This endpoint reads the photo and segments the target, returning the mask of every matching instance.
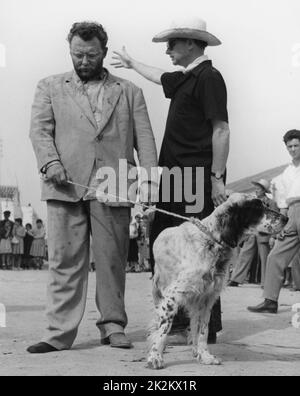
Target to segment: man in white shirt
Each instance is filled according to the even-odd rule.
[[[274,249],[270,253],[267,264],[264,294],[265,299],[263,303],[254,307],[248,307],[248,311],[262,313],[277,313],[278,309],[278,300],[284,277],[284,271],[299,252],[300,246],[300,130],[291,130],[285,134],[284,139],[287,149],[292,158],[292,162],[276,181],[277,195],[278,200],[277,202],[282,214],[288,215],[289,221],[283,231],[277,239]]]

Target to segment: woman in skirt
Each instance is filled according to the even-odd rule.
[[[43,261],[45,254],[45,237],[46,233],[43,224],[42,219],[41,221],[40,219],[36,221],[36,228],[33,232],[34,239],[32,243],[30,254],[35,262],[37,268],[41,270],[43,265]]]

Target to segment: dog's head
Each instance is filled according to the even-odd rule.
[[[265,207],[262,201],[249,194],[241,194],[235,193],[230,196],[227,201],[217,209],[218,227],[220,234],[221,240],[233,247],[237,246],[242,238],[247,234],[257,232],[258,229],[269,234],[280,232],[286,223],[286,218],[279,213],[270,210]]]

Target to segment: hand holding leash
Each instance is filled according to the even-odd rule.
[[[60,185],[67,184],[68,179],[64,168],[60,162],[56,162],[52,164],[47,168],[45,179],[46,177],[46,181],[50,181],[56,184]]]

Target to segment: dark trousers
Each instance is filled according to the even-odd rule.
[[[187,217],[196,217],[201,220],[209,216],[214,210],[214,205],[211,196],[211,192],[210,169],[205,169],[204,200],[204,207],[201,213],[191,214],[186,214],[186,205],[191,203],[181,202],[162,202],[162,197],[161,186],[160,189],[160,199],[157,208],[161,209]],[[156,213],[151,229],[150,238],[150,263],[152,272],[154,275],[155,262],[153,254],[153,245],[157,237],[164,229],[181,225],[184,221],[184,220],[157,212]],[[209,333],[214,334],[222,330],[221,311],[221,300],[218,299],[212,310],[209,328]],[[183,310],[181,308],[174,319],[173,328],[179,329],[186,328],[189,324],[189,319]],[[174,185],[171,184],[171,201],[172,199],[172,194],[174,190]]]

